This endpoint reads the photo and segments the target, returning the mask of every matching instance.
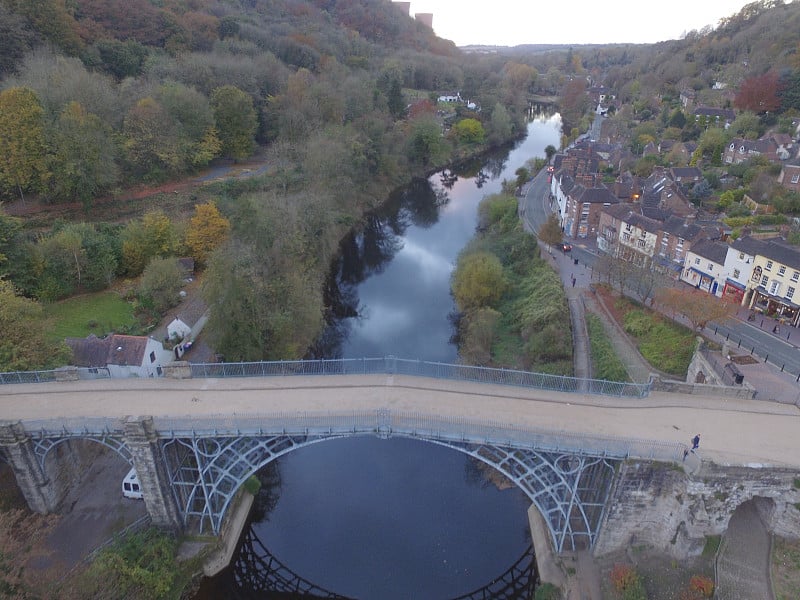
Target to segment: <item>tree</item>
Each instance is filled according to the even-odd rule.
[[[546,155],[547,162],[551,162],[550,161],[557,152],[557,149],[552,144],[548,144],[545,148],[544,150]]]
[[[448,146],[441,132],[441,127],[435,119],[429,116],[424,116],[410,122],[409,126],[407,154],[410,162],[414,165],[426,168],[439,163],[447,156]]]
[[[258,124],[257,115],[250,96],[235,86],[226,85],[215,89],[212,93],[211,103],[221,144],[221,151],[222,155],[238,160],[244,159],[252,154],[254,147],[254,139]]]
[[[20,198],[24,200],[23,191],[39,191],[43,186],[47,178],[44,130],[44,111],[35,92],[28,88],[14,87],[0,92],[0,192],[10,195],[18,193]]]
[[[52,150],[49,160],[52,177],[50,181],[50,191],[55,199],[70,202],[78,200],[87,208],[91,205],[92,199],[113,187],[118,178],[118,170],[116,160],[116,147],[112,139],[110,129],[95,115],[86,113],[83,107],[76,102],[71,102],[61,114],[53,129],[52,142]]]
[[[491,143],[500,143],[511,138],[513,131],[513,122],[507,109],[501,103],[496,103],[492,112],[489,127],[489,134],[488,138]]]
[[[195,212],[190,221],[186,239],[186,244],[195,260],[203,266],[206,262],[209,254],[226,240],[230,230],[230,222],[219,211],[215,203],[209,202],[195,206]]]
[[[683,315],[692,325],[694,330],[702,330],[710,321],[723,321],[733,316],[739,307],[737,303],[724,300],[702,291],[671,287],[658,290],[655,301],[667,308],[674,314]]]
[[[464,362],[471,365],[490,365],[492,358],[492,346],[497,335],[498,323],[503,314],[489,307],[484,307],[469,312],[465,314],[459,325],[459,354]]]
[[[180,83],[168,82],[160,86],[155,93],[155,98],[168,114],[177,128],[178,141],[183,164],[195,167],[203,167],[221,152],[221,146],[212,108],[208,99],[194,88]]]
[[[121,233],[122,243],[122,269],[128,276],[136,276],[142,273],[146,265],[155,257],[165,257],[176,254],[178,247],[178,237],[170,220],[163,212],[155,211],[144,215],[141,220],[130,221]]]
[[[467,118],[461,120],[453,126],[453,133],[459,142],[467,144],[478,144],[483,142],[485,138],[485,132],[482,124],[477,119],[471,118]]]
[[[57,342],[50,341],[47,336],[50,330],[50,324],[38,302],[18,295],[10,282],[0,279],[0,371],[23,371],[54,368],[68,363],[70,351],[63,341]]]
[[[551,247],[560,244],[563,238],[563,232],[558,217],[555,213],[551,213],[539,229],[537,233],[539,240]]]
[[[507,285],[503,271],[502,265],[496,255],[488,252],[473,252],[459,258],[458,263],[452,277],[451,286],[456,303],[460,311],[465,312],[475,309],[494,306],[498,303],[504,292]]]
[[[179,149],[177,132],[174,123],[161,105],[153,98],[147,97],[138,101],[129,111],[125,118],[123,130],[124,138],[124,146],[128,160],[136,173],[149,179],[157,181],[182,170],[183,166]]]
[[[777,73],[772,70],[762,75],[748,78],[743,81],[734,99],[734,106],[741,110],[747,110],[757,114],[763,114],[767,112],[776,112],[781,105],[779,94],[779,78]]]
[[[158,315],[162,315],[170,308],[178,304],[180,298],[179,294],[183,281],[182,273],[176,258],[165,258],[157,257],[152,259],[144,270],[138,289],[138,293],[141,304]]]

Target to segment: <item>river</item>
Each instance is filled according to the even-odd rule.
[[[518,488],[500,489],[487,481],[474,462],[461,453],[429,443],[412,440],[360,437],[323,442],[288,454],[260,472],[273,485],[263,491],[232,566],[203,585],[199,598],[272,598],[301,597],[293,592],[305,590],[303,597],[347,597],[365,600],[418,599],[442,600],[464,596],[486,587],[491,593],[482,597],[525,598],[497,590],[509,580],[517,562],[533,561],[527,517],[528,499]],[[457,349],[453,341],[453,303],[448,282],[458,254],[475,233],[478,204],[483,197],[500,191],[503,179],[516,180],[515,171],[533,157],[543,157],[546,145],[560,146],[560,117],[540,117],[529,124],[527,137],[516,145],[455,169],[443,171],[394,192],[382,208],[367,217],[364,227],[345,238],[327,290],[333,321],[314,350],[315,357],[336,358],[394,356],[432,361],[457,362]]]

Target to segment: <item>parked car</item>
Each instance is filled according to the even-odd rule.
[[[571,251],[572,250],[572,246],[570,244],[566,243],[560,243],[559,248],[562,252],[566,253]]]

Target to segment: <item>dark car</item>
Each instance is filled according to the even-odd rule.
[[[572,246],[570,244],[566,243],[562,243],[558,246],[562,252],[569,252],[572,250]]]

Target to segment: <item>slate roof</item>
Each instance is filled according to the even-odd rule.
[[[688,179],[698,178],[702,179],[702,172],[696,167],[674,167],[670,169],[670,173],[673,179],[682,178],[690,178]]]
[[[726,254],[727,256],[728,245],[721,242],[714,242],[703,238],[692,245],[690,251],[695,254],[719,265],[724,265]]]
[[[633,227],[637,227],[645,231],[656,234],[661,230],[662,223],[647,217],[637,211],[628,204],[618,204],[603,208],[603,211],[621,222],[630,224]]]
[[[699,116],[704,116],[722,119],[732,121],[735,119],[735,112],[731,110],[711,107],[697,107],[694,111],[694,115]]]
[[[685,219],[675,216],[671,216],[665,220],[662,226],[662,230],[668,233],[682,238],[688,241],[692,241],[704,236],[703,227],[695,223],[688,223]]]
[[[92,334],[86,338],[66,338],[67,345],[72,349],[74,366],[83,367],[104,367],[109,364],[116,365],[129,365],[138,366],[142,365],[148,338],[144,337],[114,334],[102,339]]]
[[[583,203],[592,203],[617,204],[619,200],[607,187],[592,187],[590,188],[585,188],[582,194],[576,198],[577,201]]]

